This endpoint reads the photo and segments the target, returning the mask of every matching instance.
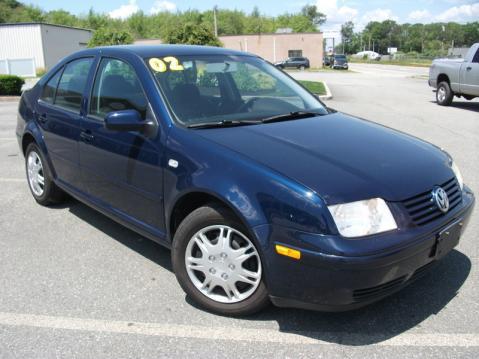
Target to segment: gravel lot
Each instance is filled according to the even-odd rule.
[[[179,356],[216,357],[301,357],[352,358],[479,357],[479,313],[478,252],[479,210],[474,214],[469,227],[457,249],[445,258],[435,271],[397,294],[379,303],[354,312],[333,314],[271,308],[251,318],[233,319],[216,316],[195,308],[181,290],[172,273],[168,251],[117,224],[74,200],[53,208],[39,207],[31,196],[24,178],[23,159],[14,136],[16,103],[0,102],[0,273],[0,358],[151,358]],[[330,107],[410,133],[444,147],[454,156],[468,184],[479,194],[479,102],[456,101],[451,108],[442,108],[433,103],[434,95],[419,70],[389,66],[352,64],[354,72],[294,73],[294,77],[310,80],[326,80],[335,98],[327,103]]]

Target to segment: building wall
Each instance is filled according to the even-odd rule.
[[[45,67],[42,45],[41,32],[39,23],[33,25],[19,25],[7,26],[9,25],[0,26],[0,60],[34,59],[34,67]]]
[[[287,34],[271,34],[249,35],[219,36],[220,40],[226,48],[249,52],[256,54],[271,62],[281,61],[287,58],[289,50],[302,50],[302,56],[307,57],[310,61],[311,67],[321,67],[323,56],[323,37],[322,33],[289,33]]]
[[[88,42],[92,36],[92,32],[88,30],[73,28],[54,26],[46,24],[41,24],[41,30],[43,45],[43,51],[45,59],[44,66],[47,70],[52,67],[61,59],[69,55],[86,47]]]

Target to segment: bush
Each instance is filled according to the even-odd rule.
[[[25,82],[22,78],[14,75],[0,75],[0,95],[20,95],[22,86]]]
[[[218,38],[214,34],[208,26],[204,24],[197,24],[192,22],[188,22],[182,25],[179,25],[171,29],[166,35],[164,39],[165,43],[172,44],[206,45],[211,46],[217,46],[221,48],[222,44]]]
[[[88,47],[105,46],[118,45],[129,44],[133,43],[133,37],[128,31],[124,31],[104,28],[98,28],[94,33],[94,34],[88,43]]]
[[[46,73],[46,69],[41,67],[37,67],[39,68],[36,68],[36,75],[37,77],[41,77]]]

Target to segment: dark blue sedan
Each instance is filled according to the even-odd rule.
[[[213,312],[229,315],[246,315],[261,309],[271,301],[278,306],[308,308],[329,311],[353,309],[381,299],[413,281],[456,246],[471,214],[475,199],[450,156],[438,147],[394,130],[332,110],[283,72],[256,56],[219,48],[165,45],[145,47],[125,46],[90,49],[73,54],[51,69],[32,90],[23,93],[19,107],[17,133],[19,144],[25,156],[27,178],[32,195],[39,204],[47,205],[61,201],[69,194],[122,224],[171,249],[174,271],[183,290],[201,306]]]

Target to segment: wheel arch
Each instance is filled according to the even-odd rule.
[[[447,82],[450,86],[450,80],[448,75],[443,73],[442,73],[438,75],[437,80],[437,85],[442,82]]]
[[[54,179],[56,178],[56,172],[54,167],[52,163],[42,135],[40,131],[36,126],[32,120],[27,125],[21,139],[21,146],[23,155],[25,156],[28,145],[33,142],[37,145],[42,153]]]
[[[173,241],[174,236],[181,222],[194,210],[210,203],[214,203],[223,206],[229,210],[243,225],[250,233],[248,234],[253,235],[251,228],[239,209],[226,199],[215,193],[204,189],[195,189],[190,191],[183,193],[177,197],[168,213],[167,222],[168,230],[168,234],[170,241]]]

